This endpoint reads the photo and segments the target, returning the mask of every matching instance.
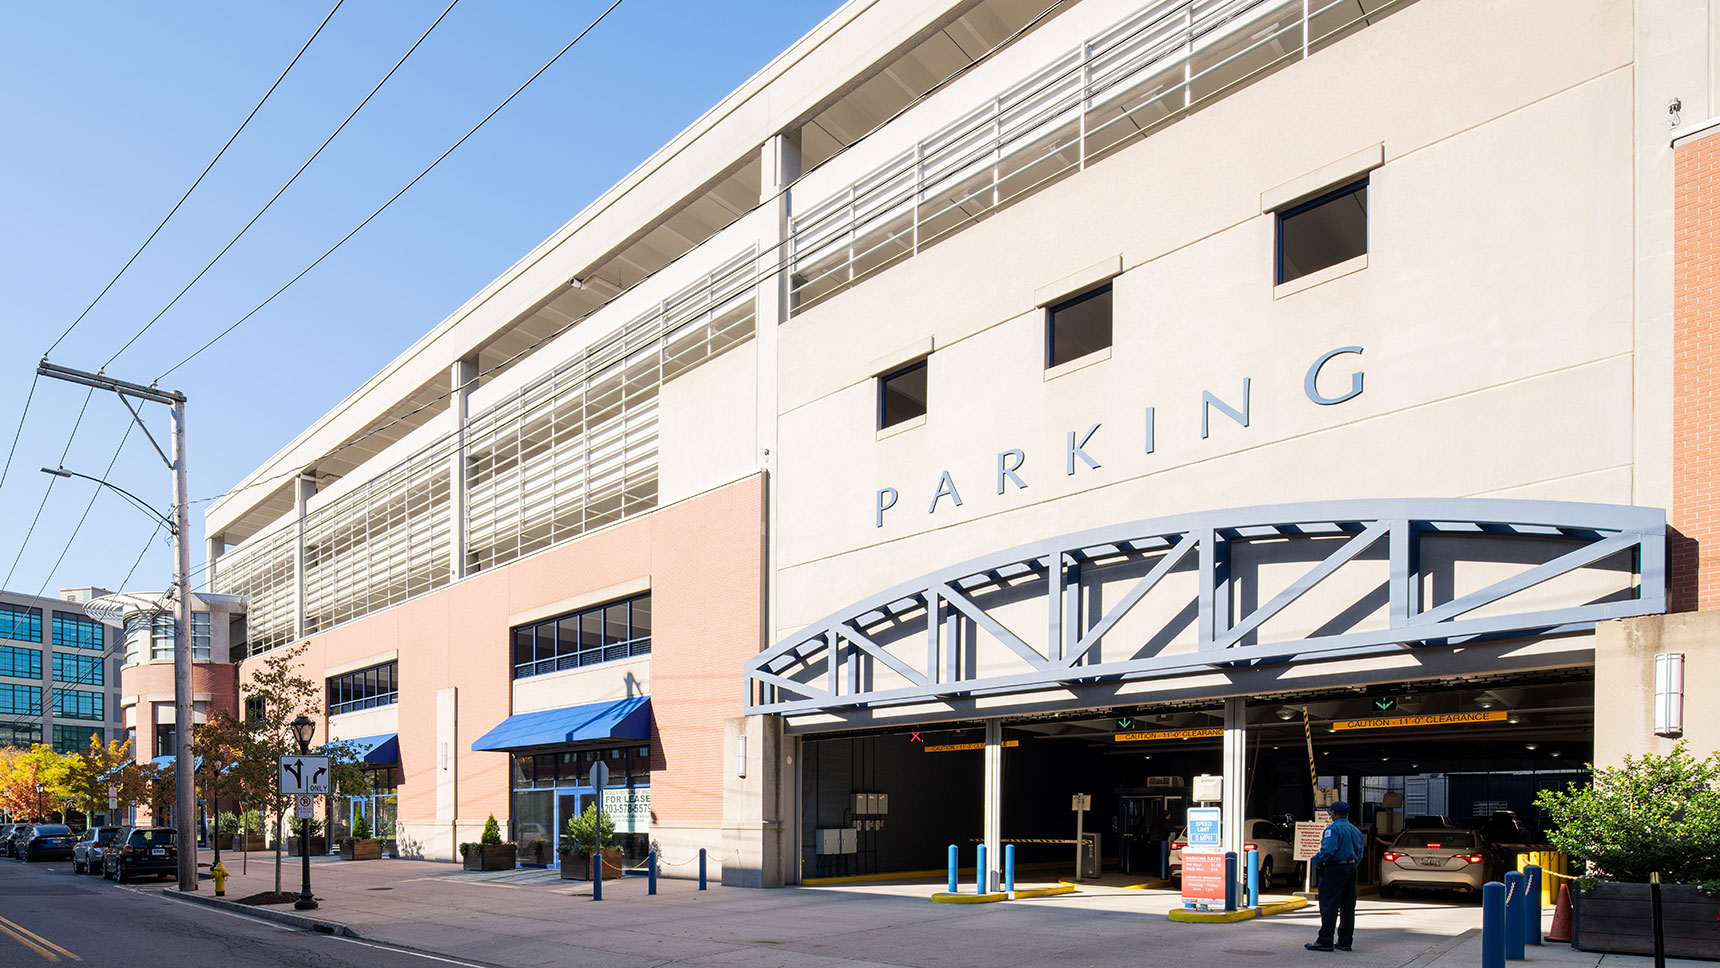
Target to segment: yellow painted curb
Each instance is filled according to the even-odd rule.
[[[1009,896],[1001,892],[978,894],[953,894],[946,892],[938,892],[932,896],[933,902],[966,904],[995,902],[1007,900]]]
[[[1156,880],[1138,884],[1126,885],[1110,889],[1137,890],[1156,890],[1167,889],[1173,886],[1174,882],[1167,880]],[[1068,878],[1061,878],[1059,883],[1078,887],[1083,886],[1110,887],[1092,882],[1079,881]]]
[[[1179,908],[1168,911],[1168,916],[1171,921],[1190,923],[1233,923],[1252,919],[1258,916],[1258,912],[1251,907],[1228,912],[1223,911],[1207,912]]]
[[[1290,897],[1277,899],[1263,900],[1259,907],[1260,915],[1269,916],[1303,908],[1309,905],[1309,900],[1304,897]]]
[[[947,874],[947,868],[936,870],[911,871],[819,878],[803,878],[801,882],[802,886],[814,886],[887,881],[894,880],[927,878],[931,877],[944,878]],[[957,873],[972,873],[974,868],[962,868]]]
[[[1055,885],[1041,887],[1019,888],[1013,894],[1013,899],[1045,897],[1071,894],[1075,892],[1075,887],[1062,883]]]

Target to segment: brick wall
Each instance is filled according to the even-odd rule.
[[[1720,556],[1720,418],[1720,342],[1715,339],[1720,323],[1720,131],[1681,144],[1675,149],[1674,412],[1674,475],[1671,517],[1671,606],[1674,611],[1720,608],[1720,569],[1703,558]]]

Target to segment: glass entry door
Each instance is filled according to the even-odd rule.
[[[561,841],[567,832],[569,820],[579,815],[592,800],[590,793],[586,792],[558,790],[556,823],[554,828],[555,834],[555,843],[558,848]],[[556,855],[556,866],[560,867],[561,857],[558,851]]]

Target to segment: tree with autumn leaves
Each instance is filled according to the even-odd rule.
[[[67,791],[68,766],[66,758],[47,745],[37,744],[30,747],[9,747],[0,749],[0,810],[13,819],[42,818],[58,811]]]

